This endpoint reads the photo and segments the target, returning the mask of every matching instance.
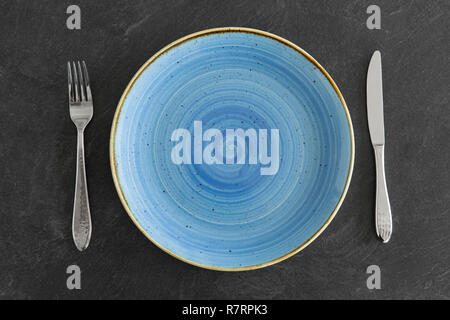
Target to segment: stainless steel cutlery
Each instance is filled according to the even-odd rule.
[[[367,106],[368,122],[371,140],[374,150],[376,165],[376,194],[375,217],[376,229],[377,235],[381,238],[384,243],[388,242],[392,233],[392,218],[385,176],[384,157],[385,138],[384,127],[383,104],[382,71],[381,55],[380,51],[375,51],[371,59],[368,70],[367,81]]]
[[[73,239],[78,250],[83,251],[88,247],[90,240],[92,231],[92,227],[88,195],[87,182],[85,168],[84,141],[84,130],[91,119],[93,115],[93,104],[90,83],[87,69],[84,61],[81,63],[77,62],[67,63],[68,75],[69,106],[70,116],[77,129],[77,155],[76,178],[73,213],[72,228]]]
[[[89,78],[85,62],[77,62],[67,63],[68,77],[69,104],[70,116],[77,129],[77,157],[76,178],[73,213],[72,227],[73,239],[78,250],[83,251],[89,246],[92,230],[91,216],[89,205],[87,182],[85,168],[84,141],[84,131],[93,116],[93,103]],[[385,176],[384,157],[385,138],[384,129],[383,102],[382,73],[381,52],[375,51],[369,64],[367,79],[367,109],[369,130],[375,156],[376,168],[376,191],[375,214],[376,232],[385,244],[389,241],[392,234],[392,218]]]

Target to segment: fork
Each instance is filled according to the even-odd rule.
[[[72,227],[73,238],[76,246],[79,251],[85,250],[88,246],[90,241],[92,230],[91,218],[89,204],[85,166],[84,143],[84,130],[91,119],[93,115],[93,104],[90,85],[89,78],[85,62],[80,63],[81,62],[67,62],[68,78],[69,104],[70,116],[77,129],[77,158],[76,177],[74,201]]]

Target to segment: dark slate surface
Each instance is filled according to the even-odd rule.
[[[66,27],[68,1],[7,1],[0,3],[0,181],[1,203],[0,226],[0,298],[102,299],[113,298],[190,298],[333,299],[450,298],[450,172],[449,51],[450,9],[448,1],[375,1],[382,8],[382,30],[368,30],[365,24],[368,1],[242,1],[105,1],[76,0],[82,11],[82,30],[69,32]],[[186,34],[216,26],[247,26],[272,32],[293,41],[310,53],[328,70],[344,94],[352,116],[356,139],[356,160],[352,183],[342,208],[326,231],[304,251],[279,264],[255,271],[232,273],[204,270],[181,262],[164,253],[148,241],[130,221],[117,197],[110,173],[108,148],[111,121],[118,101],[125,86],[141,65],[160,48]],[[74,187],[76,134],[67,109],[66,60],[78,58],[86,59],[94,89],[95,115],[86,132],[87,169],[94,228],[91,246],[82,254],[76,250],[71,238],[71,221]],[[390,190],[395,230],[390,244],[384,245],[376,239],[374,227],[374,163],[367,125],[365,105],[365,85],[366,71],[371,54],[376,48],[382,51],[384,64],[387,180]],[[70,291],[66,288],[66,267],[77,263],[82,269],[82,289]],[[366,286],[366,267],[375,263],[381,267],[381,290],[368,290]]]

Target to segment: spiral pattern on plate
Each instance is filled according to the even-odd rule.
[[[275,38],[255,32],[234,30],[227,32],[211,32],[190,38],[164,51],[142,71],[126,94],[118,114],[115,131],[112,137],[114,166],[120,191],[133,218],[147,236],[165,250],[187,262],[210,268],[239,270],[272,263],[294,251],[307,242],[327,224],[346,191],[351,170],[353,151],[351,124],[346,108],[333,85],[318,66],[297,50]],[[267,130],[269,155],[272,141],[271,129],[279,129],[279,169],[274,175],[261,175],[260,169],[270,165],[260,163],[249,164],[249,138],[245,139],[243,147],[246,151],[245,164],[229,164],[225,163],[226,129],[244,129]],[[201,121],[203,133],[212,127],[221,131],[223,138],[223,164],[194,164],[194,121]],[[173,131],[180,128],[188,130],[191,136],[192,164],[174,164],[171,158],[172,149],[180,142],[170,141]],[[203,149],[211,142],[203,141]],[[236,140],[231,147],[238,148]],[[214,154],[222,156],[218,150]]]

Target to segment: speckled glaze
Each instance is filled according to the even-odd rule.
[[[324,69],[308,54],[288,41],[274,35],[254,29],[238,28],[221,28],[203,31],[178,40],[157,53],[140,69],[124,92],[115,116],[111,136],[111,164],[115,185],[126,210],[138,227],[151,241],[170,254],[186,262],[205,268],[230,271],[254,269],[278,262],[301,250],[319,235],[333,218],[345,196],[352,173],[354,152],[353,133],[349,114],[339,90]],[[259,175],[260,164],[223,165],[189,164],[175,165],[171,160],[171,149],[177,143],[170,141],[172,131],[178,128],[187,128],[193,136],[193,120],[203,121],[203,129],[216,128],[225,133],[226,128],[280,129],[280,165],[276,175]]]

